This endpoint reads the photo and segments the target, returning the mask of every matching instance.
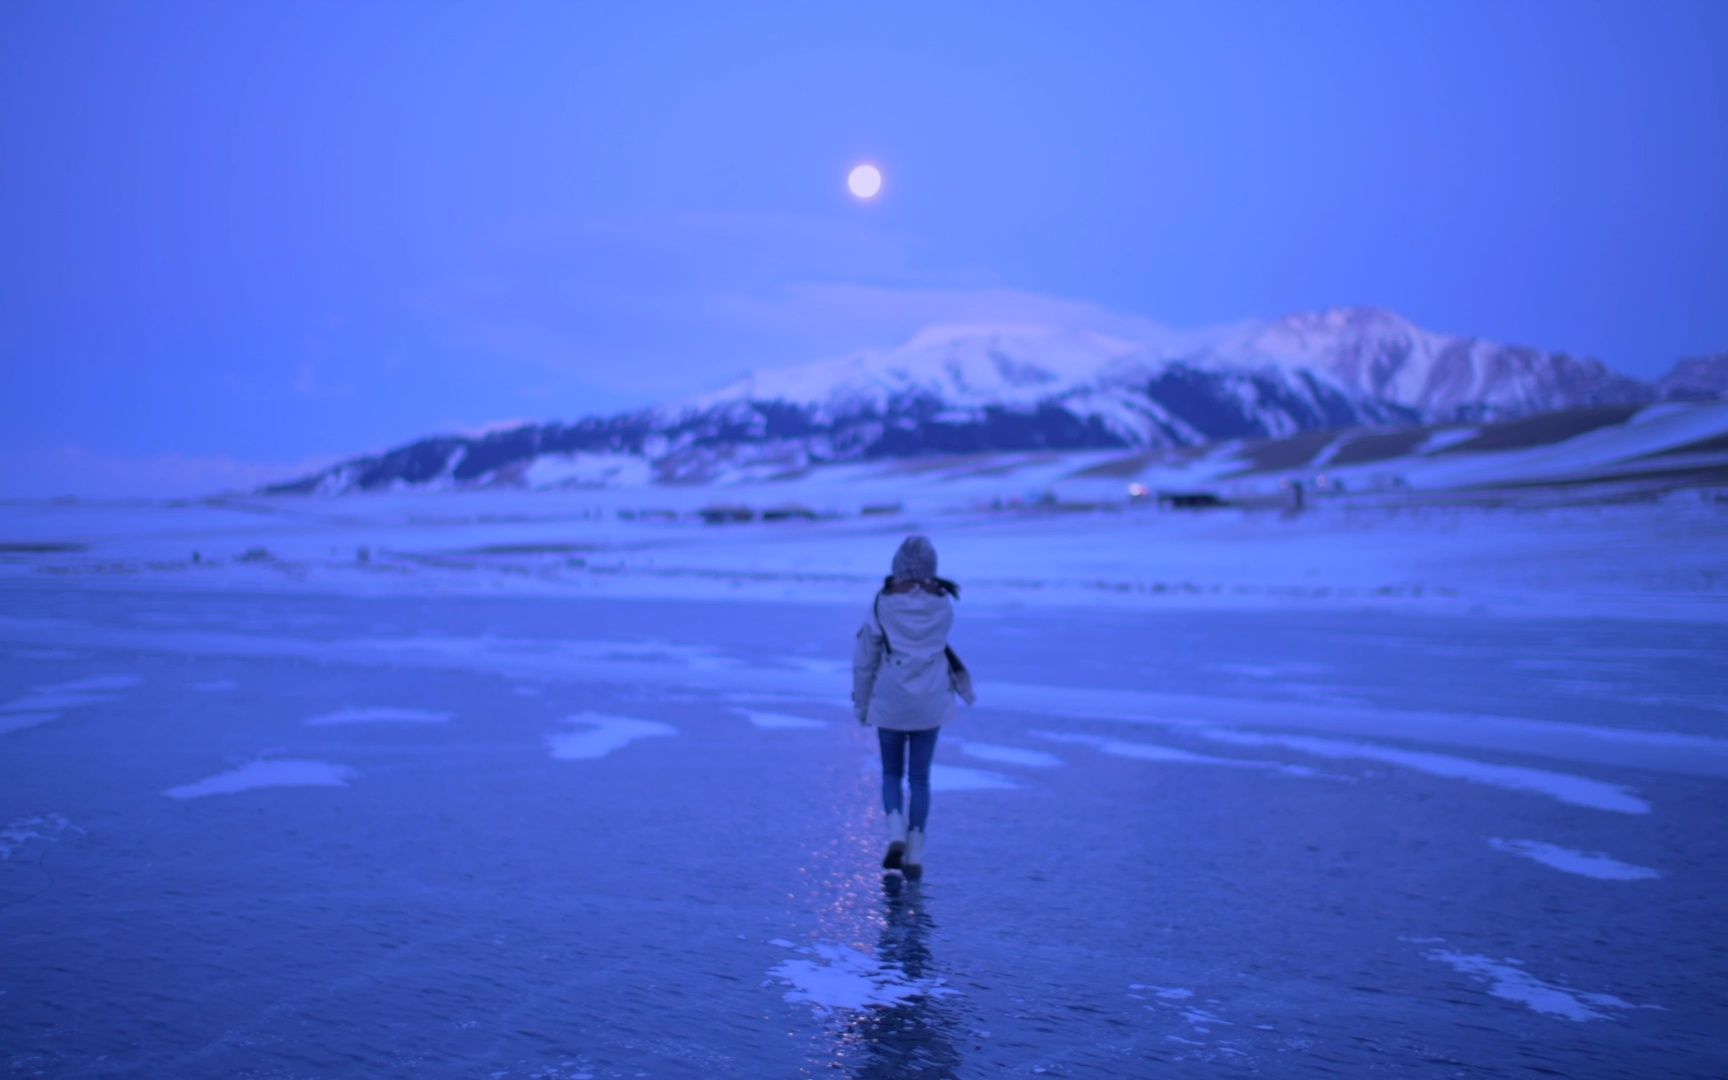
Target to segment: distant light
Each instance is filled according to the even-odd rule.
[[[849,174],[847,184],[852,194],[861,199],[872,199],[881,191],[883,177],[881,171],[873,165],[865,164],[855,167]]]
[[[1131,499],[1145,498],[1149,491],[1145,485],[1138,483],[1131,483],[1128,487],[1128,493]]]

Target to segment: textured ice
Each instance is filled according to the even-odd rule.
[[[357,775],[356,770],[347,766],[313,760],[291,759],[268,759],[253,761],[239,767],[196,782],[169,788],[162,793],[175,799],[191,799],[223,794],[232,794],[269,787],[298,786],[343,787]]]
[[[1615,995],[1581,991],[1543,981],[1524,970],[1521,961],[1508,958],[1498,961],[1483,955],[1462,953],[1446,949],[1433,949],[1424,954],[1430,959],[1447,964],[1457,971],[1487,984],[1490,995],[1520,1003],[1541,1014],[1573,1021],[1601,1020],[1610,1018],[1609,1010],[1656,1007],[1636,1006]]]
[[[1374,760],[1448,778],[1546,796],[1571,805],[1627,814],[1649,814],[1650,805],[1621,785],[1570,774],[1523,766],[1504,765],[1449,755],[1356,742],[1303,736],[1271,735],[1206,728],[1199,733],[1221,742],[1245,746],[1281,746],[1325,758]]]
[[[392,706],[373,706],[348,708],[320,714],[305,719],[302,723],[312,726],[351,724],[384,723],[434,724],[448,722],[455,714],[451,712]]]
[[[1524,857],[1564,872],[1602,880],[1650,880],[1662,877],[1658,870],[1626,863],[1602,853],[1587,853],[1536,840],[1512,840],[1492,837],[1489,842],[1495,849]]]
[[[319,568],[328,537],[306,542],[310,588],[228,588],[258,567],[212,570],[208,589],[161,576],[26,576],[0,564],[0,702],[32,693],[111,694],[126,688],[53,683],[134,670],[148,689],[0,741],[0,823],[63,814],[90,835],[26,824],[0,870],[0,940],[7,942],[0,1040],[15,1071],[55,1076],[458,1076],[1075,1076],[1716,1076],[1728,1045],[1709,962],[1727,936],[1718,823],[1728,768],[1721,737],[1728,631],[1707,621],[1452,617],[1285,602],[1274,610],[1178,608],[1146,594],[1074,607],[1021,601],[1043,586],[1072,599],[1083,581],[1122,582],[1167,556],[1226,571],[1250,550],[1302,577],[1320,535],[1446,553],[1437,519],[1371,538],[1318,511],[1314,522],[1128,515],[1018,523],[926,521],[966,590],[956,642],[990,699],[942,732],[923,889],[893,893],[883,872],[874,733],[851,722],[848,680],[792,657],[845,656],[863,603],[842,589],[873,589],[894,523],[724,530],[619,555],[621,588],[665,590],[658,599],[596,597],[583,577]],[[1621,785],[1660,813],[1616,813],[1378,761],[1203,740],[1203,727],[1422,753]],[[277,790],[162,804],[160,792],[255,757],[344,761],[341,790]],[[1551,871],[1487,839],[1540,837],[1661,869],[1666,880],[1640,884]],[[1467,557],[1523,551],[1507,578],[1571,559],[1568,516],[1493,545],[1466,522]],[[450,728],[304,728],[299,720],[346,703],[451,710]],[[373,521],[407,506],[466,520],[513,502],[317,504]],[[1291,762],[1374,777],[1371,783],[1288,783],[1269,770]],[[460,547],[431,525],[380,532],[372,547]],[[1061,768],[972,755],[978,747],[1060,754]],[[758,731],[751,713],[827,720],[826,729]],[[7,657],[7,646],[66,648],[79,657],[50,663]],[[183,606],[184,626],[138,624],[133,612]],[[1394,945],[1400,928],[1444,926],[1447,940]],[[342,574],[376,573],[377,595],[343,595]],[[548,734],[605,759],[554,762]],[[1335,688],[1352,706],[1303,700],[1302,683]],[[222,695],[189,688],[218,678],[236,685]],[[1604,546],[1581,579],[1603,582]]]
[[[578,726],[579,730],[558,732],[547,736],[547,742],[553,756],[561,760],[585,760],[602,758],[640,739],[676,735],[678,730],[669,724],[658,721],[596,713],[582,713],[566,717],[564,723]]]

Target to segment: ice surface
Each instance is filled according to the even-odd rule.
[[[192,690],[202,693],[220,693],[232,691],[238,689],[239,685],[236,681],[227,679],[218,679],[216,680],[203,680],[189,684]]]
[[[253,761],[239,767],[195,782],[166,789],[163,794],[175,799],[191,799],[223,794],[232,794],[269,787],[304,786],[344,787],[357,775],[357,771],[347,766],[313,760],[291,759],[268,759]]]
[[[1478,954],[1468,954],[1446,949],[1434,949],[1424,954],[1430,959],[1445,963],[1457,971],[1488,984],[1488,992],[1493,996],[1520,1003],[1539,1013],[1572,1021],[1607,1020],[1611,1014],[1605,1010],[1623,1010],[1637,1007],[1652,1008],[1656,1006],[1636,1006],[1615,995],[1581,991],[1542,981],[1525,970],[1521,961],[1510,959],[1497,960]]]
[[[717,528],[616,519],[626,494],[247,501],[218,506],[22,508],[7,536],[88,541],[88,553],[0,560],[0,703],[49,694],[111,697],[58,710],[0,712],[0,724],[59,713],[0,742],[1,1047],[19,1075],[278,1076],[835,1076],[839,1077],[1158,1076],[1722,1076],[1728,1003],[1713,962],[1728,936],[1728,850],[1718,824],[1728,773],[1722,511],[1702,499],[1607,507],[1254,515],[976,513],[952,508],[984,489],[959,480],[939,500],[915,484],[899,518]],[[875,732],[851,722],[845,657],[898,536],[928,530],[965,590],[954,639],[987,696],[942,733],[922,888],[884,873]],[[405,728],[303,726],[340,705],[449,711],[454,722]],[[252,789],[295,763],[326,792]],[[1318,767],[1363,781],[1286,783],[1275,771]],[[716,496],[709,491],[648,492],[686,510]],[[164,804],[163,789],[238,796]],[[1446,940],[1402,941],[1411,927],[1445,928]],[[865,497],[833,486],[836,507]]]
[[[390,723],[429,724],[446,723],[455,716],[453,712],[394,706],[371,706],[346,708],[306,718],[303,723],[309,726],[348,724]]]
[[[1524,857],[1564,872],[1601,880],[1653,880],[1662,876],[1658,870],[1626,863],[1605,854],[1580,852],[1542,841],[1491,838],[1488,843],[1497,850]]]
[[[565,723],[579,726],[582,730],[555,733],[546,737],[552,756],[560,760],[588,760],[602,758],[638,740],[655,737],[676,735],[678,731],[672,725],[658,721],[596,713],[584,713],[565,717]]]
[[[1443,777],[1541,795],[1572,805],[1626,814],[1648,814],[1651,806],[1622,785],[1549,770],[1493,763],[1449,755],[1364,743],[1300,736],[1259,734],[1217,729],[1203,729],[1199,733],[1214,740],[1240,746],[1282,746],[1319,757],[1379,761]]]

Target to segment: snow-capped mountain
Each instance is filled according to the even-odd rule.
[[[1685,359],[1677,362],[1674,368],[1656,383],[1663,400],[1707,400],[1728,397],[1728,352],[1711,356]]]
[[[1325,373],[1357,393],[1415,409],[1428,418],[1466,420],[1513,417],[1588,405],[1628,404],[1651,400],[1650,386],[1614,372],[1599,361],[1427,331],[1387,310],[1359,307],[1291,315],[1208,351],[1197,359],[1205,366],[1237,367],[1271,363]]]
[[[1309,430],[1517,416],[1573,407],[1651,401],[1663,392],[1588,360],[1428,332],[1387,311],[1354,308],[1298,315],[1237,330],[1181,354],[1088,331],[1046,326],[945,326],[924,331],[900,346],[746,376],[718,390],[646,410],[566,423],[526,424],[480,435],[431,438],[270,489],[279,492],[352,492],[404,487],[573,486],[644,482],[696,482],[789,475],[820,463],[888,457],[1013,450],[1160,448],[1238,438],[1279,437]]]

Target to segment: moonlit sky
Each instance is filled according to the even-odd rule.
[[[1654,376],[1679,358],[1728,348],[1728,3],[1108,4],[463,5],[292,3],[14,3],[0,6],[0,492],[24,494],[200,491],[279,478],[311,463],[510,419],[570,419],[709,390],[742,372],[894,343],[927,324],[957,321],[1059,321],[1132,336],[1356,302],[1389,306],[1428,328],[1593,355],[1635,375]],[[866,203],[846,193],[846,172],[862,160],[883,166],[884,194]]]

